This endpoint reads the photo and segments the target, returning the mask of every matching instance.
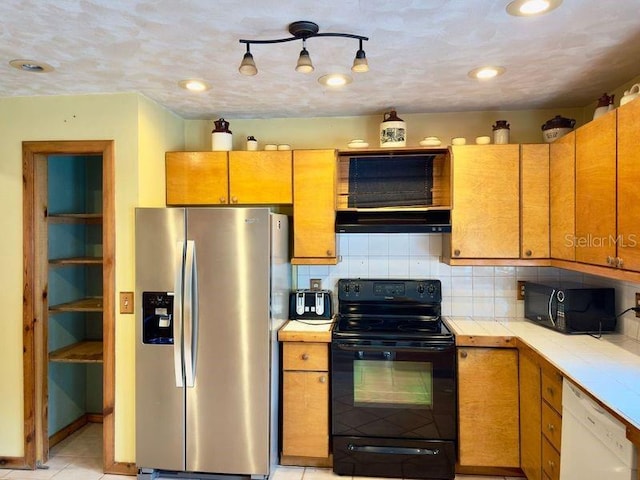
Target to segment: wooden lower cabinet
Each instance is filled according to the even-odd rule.
[[[520,443],[521,468],[528,480],[542,480],[542,436],[541,427],[542,417],[541,406],[542,402],[541,391],[541,372],[537,356],[534,352],[521,349],[519,355],[520,428],[521,444]]]
[[[458,347],[459,410],[459,462],[460,466],[520,468],[518,365],[518,349],[510,348]]]
[[[282,374],[283,390],[282,413],[282,436],[281,465],[330,466],[329,453],[329,383],[329,343],[295,342],[283,342],[283,370]]]
[[[559,480],[560,466],[560,456],[562,421],[562,376],[558,371],[527,345],[519,345],[519,372],[521,445],[521,468],[528,480]]]

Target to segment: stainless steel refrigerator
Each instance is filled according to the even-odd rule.
[[[136,459],[139,480],[168,476],[208,478],[208,474],[246,475],[255,478],[267,477],[277,462],[278,438],[278,359],[277,330],[286,320],[291,277],[288,255],[288,225],[286,216],[272,213],[266,208],[139,208],[135,213],[136,313]]]

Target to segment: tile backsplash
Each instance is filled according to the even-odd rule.
[[[321,279],[323,288],[335,291],[338,278],[422,278],[439,279],[442,284],[443,295],[442,314],[448,316],[498,317],[521,317],[524,313],[524,302],[516,299],[517,280],[537,281],[566,280],[616,288],[616,304],[619,312],[634,305],[636,291],[640,291],[640,285],[601,278],[561,269],[549,267],[476,266],[472,267],[450,266],[440,262],[442,239],[440,234],[408,234],[338,234],[340,262],[334,266],[297,266],[297,288],[309,288],[310,279]],[[629,312],[619,319],[619,331],[639,341],[640,319],[635,318],[634,312]]]

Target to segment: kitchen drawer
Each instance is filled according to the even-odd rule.
[[[550,480],[559,480],[560,476],[560,454],[547,439],[543,437],[542,448],[542,467],[544,474],[546,474]]]
[[[562,377],[557,370],[550,371],[552,370],[542,369],[542,398],[560,414],[562,411]]]
[[[327,343],[293,342],[283,342],[283,370],[290,370],[313,371],[328,371],[328,350],[329,348]]]
[[[556,450],[560,451],[561,441],[561,430],[562,418],[560,414],[556,411],[545,401],[542,404],[542,432],[549,442],[554,446]]]

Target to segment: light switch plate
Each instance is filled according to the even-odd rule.
[[[134,292],[120,292],[120,314],[134,314]]]
[[[517,300],[524,300],[525,290],[525,281],[517,281]]]

